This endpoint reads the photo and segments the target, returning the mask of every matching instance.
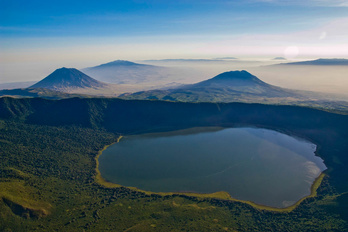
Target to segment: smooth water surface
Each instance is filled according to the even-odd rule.
[[[221,191],[227,191],[233,198],[252,201],[259,204],[276,207],[287,207],[309,194],[311,186],[314,181],[326,167],[321,159],[315,156],[316,145],[304,140],[292,137],[272,130],[255,128],[230,128],[226,129],[210,128],[194,128],[181,131],[123,137],[120,142],[107,148],[99,158],[99,167],[101,174],[106,180],[126,186],[131,186],[155,192],[188,192],[211,193]]]

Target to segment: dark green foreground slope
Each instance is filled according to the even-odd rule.
[[[55,101],[40,99],[22,99],[0,98],[0,191],[0,231],[29,231],[33,230],[50,231],[103,231],[108,230],[121,231],[199,231],[347,231],[348,180],[348,117],[307,108],[234,103],[226,104],[208,104],[176,103],[156,101],[126,101],[115,99],[70,99]],[[306,200],[290,213],[283,213],[258,210],[246,204],[218,199],[203,199],[181,195],[176,195],[163,197],[155,194],[148,195],[125,188],[106,188],[95,183],[95,156],[104,146],[116,141],[119,134],[128,134],[179,129],[198,126],[238,126],[251,125],[274,129],[306,138],[318,145],[318,154],[323,158],[328,169],[327,174],[318,190],[318,196]]]

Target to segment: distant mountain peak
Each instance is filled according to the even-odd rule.
[[[240,70],[242,71],[230,71],[222,73],[216,76],[209,80],[232,80],[236,79],[241,80],[251,80],[257,78],[248,72],[244,70]]]
[[[117,60],[113,61],[105,64],[112,64],[127,65],[138,65],[135,63],[130,61],[124,60]]]
[[[267,85],[267,84],[259,79],[255,76],[244,70],[240,70],[242,71],[230,71],[222,73],[212,78],[205,81],[203,81],[193,85],[194,86],[198,87],[205,86],[217,85],[228,86],[240,86],[263,85]]]
[[[44,88],[61,91],[61,90],[81,88],[93,88],[104,87],[108,85],[98,81],[92,78],[78,70],[74,68],[69,68],[63,67],[58,69],[57,69],[45,78],[37,83],[31,86],[30,88]]]
[[[64,67],[56,69],[53,73],[64,72],[72,72],[76,70],[77,72],[78,70],[74,68],[69,68]]]

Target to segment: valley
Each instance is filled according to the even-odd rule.
[[[183,228],[194,230],[221,230],[226,227],[230,229],[245,231],[249,230],[260,231],[271,229],[281,229],[297,230],[307,228],[320,231],[323,227],[340,230],[346,227],[347,220],[345,215],[347,185],[345,180],[348,176],[345,166],[347,159],[347,116],[301,107],[235,103],[188,103],[157,101],[142,101],[94,98],[54,100],[34,98],[21,99],[1,98],[0,103],[2,160],[1,164],[2,182],[15,184],[17,180],[29,191],[38,193],[30,195],[32,202],[39,202],[49,214],[29,221],[22,216],[13,215],[9,208],[2,202],[2,228],[20,228],[27,230],[40,227],[43,231],[52,226],[58,229],[79,230],[79,229],[92,230],[103,228],[126,229],[138,224],[140,230],[148,230],[155,225],[158,230]],[[219,195],[201,196],[179,193],[164,196],[154,193],[148,193],[118,186],[98,184],[95,180],[96,174],[96,166],[95,157],[104,146],[118,141],[118,136],[163,131],[170,131],[187,128],[207,126],[232,127],[246,125],[272,129],[304,138],[318,145],[316,153],[323,159],[328,170],[315,194],[286,213],[270,209],[258,209],[242,202],[220,199]],[[29,196],[23,196],[23,200],[12,200],[22,206]],[[199,218],[203,209],[205,217],[204,224]],[[315,221],[316,226],[307,223]],[[307,213],[314,210],[316,215]],[[117,218],[118,224],[110,217]],[[170,212],[170,218],[164,212]],[[219,223],[210,223],[216,219]]]

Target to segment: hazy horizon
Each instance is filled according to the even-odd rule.
[[[162,1],[158,0],[130,0],[111,1],[107,0],[102,3],[93,1],[76,1],[72,2],[67,0],[44,2],[36,0],[30,1],[15,0],[11,1],[2,1],[0,9],[0,83],[22,81],[40,80],[56,69],[62,67],[84,68],[120,59],[133,61],[155,59],[210,58],[231,56],[243,59],[271,59],[275,57],[284,57],[290,60],[326,58],[348,58],[348,0],[311,0],[307,1],[291,0],[239,0],[235,1],[225,0],[214,1],[210,0],[199,1],[195,0]]]
[[[153,65],[169,68],[164,70],[154,72],[153,78],[144,70],[143,77],[139,79],[139,84],[134,78],[134,74],[141,75],[141,71],[132,70],[132,68],[125,72],[124,67],[115,74],[118,80],[124,80],[119,83],[106,81],[88,73],[94,79],[108,83],[115,83],[131,92],[174,86],[181,84],[192,84],[209,79],[223,72],[241,70],[246,70],[268,84],[290,89],[311,91],[339,95],[341,96],[337,99],[348,101],[348,81],[346,77],[348,72],[348,66],[314,65],[273,65],[276,64],[291,62],[290,60],[280,61],[270,59],[246,60],[237,59],[239,60],[211,61],[198,61],[192,62],[183,60],[165,61],[158,60],[150,61],[144,61],[138,60],[134,62]],[[44,78],[60,67],[52,67],[47,72],[43,72],[39,78],[29,80],[24,83],[17,82],[18,84],[11,82],[0,83],[0,89],[23,88],[30,86]],[[93,64],[88,67],[99,65],[99,64]],[[303,59],[296,59],[297,62]],[[126,76],[129,71],[129,78]],[[328,100],[331,97],[327,96]]]

